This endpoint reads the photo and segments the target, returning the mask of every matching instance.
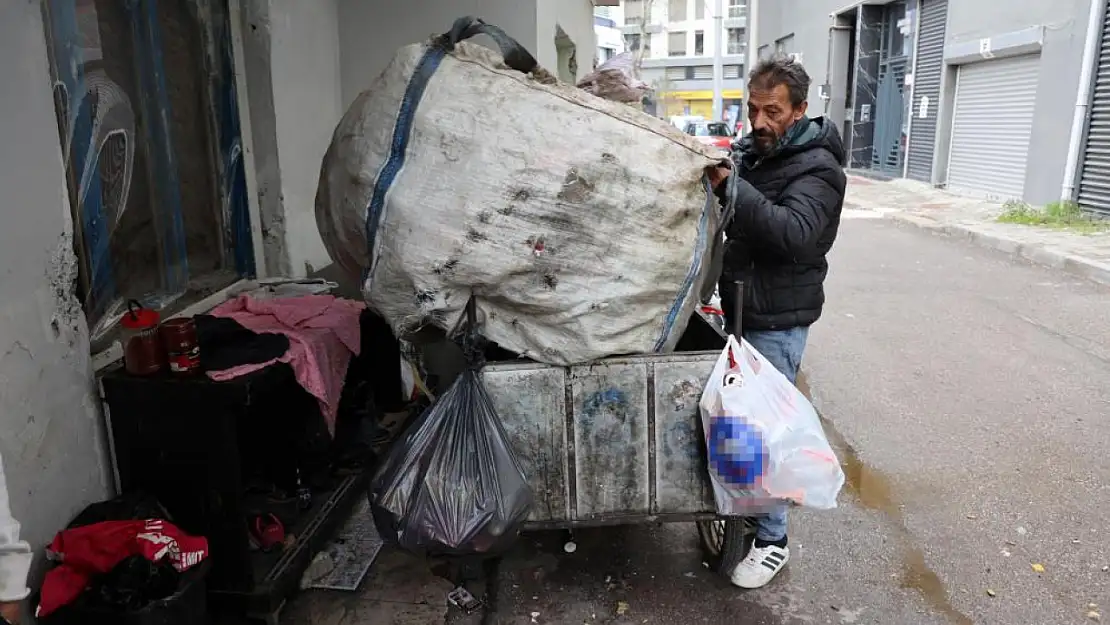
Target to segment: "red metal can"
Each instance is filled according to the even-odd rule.
[[[160,333],[168,358],[170,370],[174,375],[192,375],[200,371],[200,350],[193,318],[173,318],[162,323]]]
[[[124,365],[127,372],[133,375],[145,376],[159,372],[165,364],[165,353],[158,332],[160,314],[156,311],[145,308],[135,300],[129,300],[128,309],[121,319],[121,341],[124,351]]]

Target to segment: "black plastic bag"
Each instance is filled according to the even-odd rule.
[[[469,366],[443,394],[413,423],[395,445],[373,478],[369,496],[374,519],[382,538],[408,550],[424,554],[459,556],[497,554],[512,545],[533,504],[533,497],[522,470],[510,446],[508,438],[480,376],[481,360],[472,301],[467,310],[468,327],[463,340]]]

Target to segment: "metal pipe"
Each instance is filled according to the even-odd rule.
[[[723,40],[725,36],[724,23],[724,0],[715,0],[713,21],[714,27],[713,88],[713,121],[719,121],[724,119],[723,108]]]
[[[1078,93],[1074,111],[1060,199],[1066,202],[1074,200],[1079,161],[1079,153],[1084,136],[1084,128],[1086,124],[1091,103],[1095,69],[1098,61],[1102,30],[1107,4],[1107,0],[1091,0]]]
[[[910,74],[913,78],[908,94],[909,106],[903,105],[904,113],[908,115],[906,130],[906,147],[902,154],[903,163],[902,172],[902,178],[908,178],[908,170],[909,152],[912,146],[912,135],[914,104],[917,84],[918,50],[923,0],[917,0],[911,25],[913,32],[913,41],[911,51],[913,57]]]
[[[748,61],[746,65],[746,73],[749,74],[757,66],[759,59],[759,18],[760,0],[749,0],[748,11],[748,48],[747,53]],[[748,95],[746,82],[745,81],[744,92],[744,101],[747,102]],[[743,125],[746,134],[751,131],[748,123]],[[746,115],[746,106],[741,110],[741,116]]]

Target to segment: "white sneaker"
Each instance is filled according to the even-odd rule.
[[[790,552],[788,547],[779,547],[772,545],[760,548],[753,546],[747,555],[732,573],[730,577],[732,584],[744,589],[756,589],[767,585],[782,569],[789,559]]]

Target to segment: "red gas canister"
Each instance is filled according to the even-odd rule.
[[[160,317],[159,312],[145,308],[137,301],[131,299],[128,303],[128,309],[121,320],[121,340],[124,351],[124,365],[127,372],[133,375],[150,375],[158,372],[164,367],[165,355],[158,331]]]
[[[168,320],[161,325],[161,336],[167,354],[170,371],[176,375],[191,375],[199,372],[200,364],[199,347],[194,320],[190,318],[176,318]]]

